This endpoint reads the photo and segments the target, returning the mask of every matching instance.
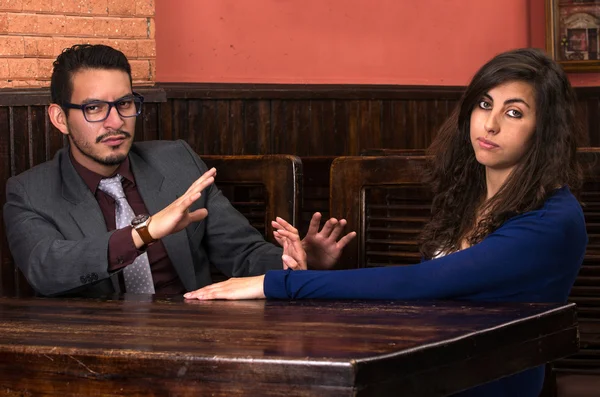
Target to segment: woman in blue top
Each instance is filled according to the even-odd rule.
[[[305,268],[305,256],[296,230],[281,219],[277,223],[279,239],[286,239],[284,261],[290,270],[270,271],[264,276],[235,279],[203,288],[185,295],[188,299],[241,299],[264,298],[291,299],[312,298],[351,299],[456,299],[480,301],[523,302],[565,302],[581,265],[587,243],[587,235],[581,206],[570,190],[580,188],[581,171],[576,158],[578,138],[575,116],[575,95],[562,68],[537,49],[519,49],[497,55],[476,73],[456,109],[441,129],[430,149],[433,159],[430,175],[434,193],[431,219],[422,232],[420,250],[426,261],[414,266],[371,268],[336,271],[291,271],[295,268]],[[538,396],[543,382],[543,367],[541,366],[462,392],[466,396]]]

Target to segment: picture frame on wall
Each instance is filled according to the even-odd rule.
[[[546,42],[547,52],[569,72],[600,72],[600,0],[546,0]]]

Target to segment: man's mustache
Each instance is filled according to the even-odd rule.
[[[125,138],[131,138],[131,134],[125,131],[121,130],[116,130],[118,131],[108,132],[106,133],[97,137],[96,139],[96,143],[99,143],[103,140],[107,138],[115,136],[119,137],[121,136]]]

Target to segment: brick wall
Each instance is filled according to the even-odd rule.
[[[130,61],[134,84],[153,84],[155,77],[155,66],[156,50],[155,41],[154,0],[0,0],[0,88],[15,87],[19,88],[48,86],[52,70],[52,62],[63,49],[79,43],[106,44],[123,51]]]

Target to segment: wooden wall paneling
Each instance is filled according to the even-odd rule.
[[[311,155],[322,156],[329,152],[334,152],[338,151],[340,146],[343,147],[344,143],[344,139],[340,133],[340,129],[336,124],[337,119],[335,101],[333,100],[313,100],[311,107],[311,118],[310,149]]]
[[[348,143],[346,149],[350,155],[356,155],[359,150],[360,146],[360,121],[359,117],[360,107],[360,101],[356,100],[352,100],[346,103],[347,119],[348,117],[347,129]]]
[[[216,117],[217,122],[216,127],[216,134],[214,137],[215,141],[213,145],[215,147],[215,151],[209,154],[233,154],[230,148],[232,147],[231,143],[230,126],[230,100],[217,100]]]
[[[31,158],[30,167],[40,164],[47,161],[46,150],[47,143],[46,140],[46,110],[44,106],[28,106],[28,133],[31,147],[30,160]]]
[[[351,148],[351,143],[348,132],[349,130],[349,112],[348,107],[349,105],[347,101],[342,101],[334,100],[334,120],[336,141],[335,146],[327,150],[329,155],[343,155],[350,152]]]
[[[173,139],[181,139],[189,142],[189,122],[188,105],[189,101],[184,99],[172,99],[172,133]]]
[[[12,154],[9,115],[9,107],[0,107],[0,208],[3,208],[6,198],[6,182],[11,175]],[[14,266],[9,250],[5,233],[1,233],[0,238],[0,296],[10,296],[14,295],[15,291],[14,275],[15,271]],[[0,210],[0,228],[4,229],[3,213]]]
[[[271,120],[270,101],[266,100],[257,100],[251,99],[244,102],[244,136],[242,148],[244,154],[271,154],[272,152],[270,137],[271,131]]]
[[[188,124],[189,132],[187,141],[196,153],[203,153],[203,147],[202,149],[203,142],[202,117],[203,113],[202,102],[198,100],[188,100]]]
[[[381,119],[382,105],[380,100],[360,100],[358,106],[359,116],[358,114],[359,126],[358,134],[359,138],[359,148],[370,147],[381,147],[382,143],[381,134]]]
[[[581,118],[584,136],[588,138],[588,142],[583,145],[589,146],[593,146],[595,147],[600,146],[600,97],[593,97],[586,100],[587,119]]]
[[[11,175],[16,175],[31,168],[33,163],[31,134],[34,134],[31,130],[32,125],[30,121],[30,106],[11,106],[9,109],[9,128],[11,140],[12,160]],[[13,282],[15,287],[14,294],[17,296],[22,296],[31,295],[31,291],[22,275],[13,263]]]
[[[155,103],[149,103],[144,105],[143,112],[136,122],[136,136],[141,140],[156,140],[160,139],[159,130],[159,105]]]
[[[312,100],[301,100],[296,102],[297,110],[295,122],[297,125],[295,128],[297,144],[297,151],[299,156],[317,155],[321,153],[312,153],[310,144],[312,136],[314,132],[311,129],[312,107]]]
[[[229,127],[229,129],[226,133],[228,145],[221,148],[223,153],[239,155],[250,154],[264,154],[255,152],[245,153],[246,146],[245,137],[246,133],[245,128],[246,115],[244,102],[238,99],[229,101],[229,110],[227,115]],[[248,147],[255,146],[256,142],[247,142]]]
[[[195,146],[194,149],[197,153],[204,154],[218,154],[216,145],[217,135],[216,101],[200,100],[191,100],[195,105],[199,107],[199,116],[193,120],[193,124],[191,126],[193,133]]]
[[[283,118],[277,125],[281,128],[274,132],[280,136],[279,143],[277,150],[279,153],[292,154],[299,154],[301,151],[298,145],[299,132],[298,130],[299,108],[299,104],[297,100],[292,100],[283,102],[276,116]]]
[[[289,154],[281,150],[282,147],[287,139],[286,135],[282,132],[286,130],[285,109],[284,101],[280,100],[270,100],[270,146],[272,153],[276,153]]]
[[[158,123],[159,131],[159,139],[169,140],[173,140],[173,124],[172,120],[173,108],[173,101],[169,98],[165,103],[161,103],[159,107],[159,125]]]

